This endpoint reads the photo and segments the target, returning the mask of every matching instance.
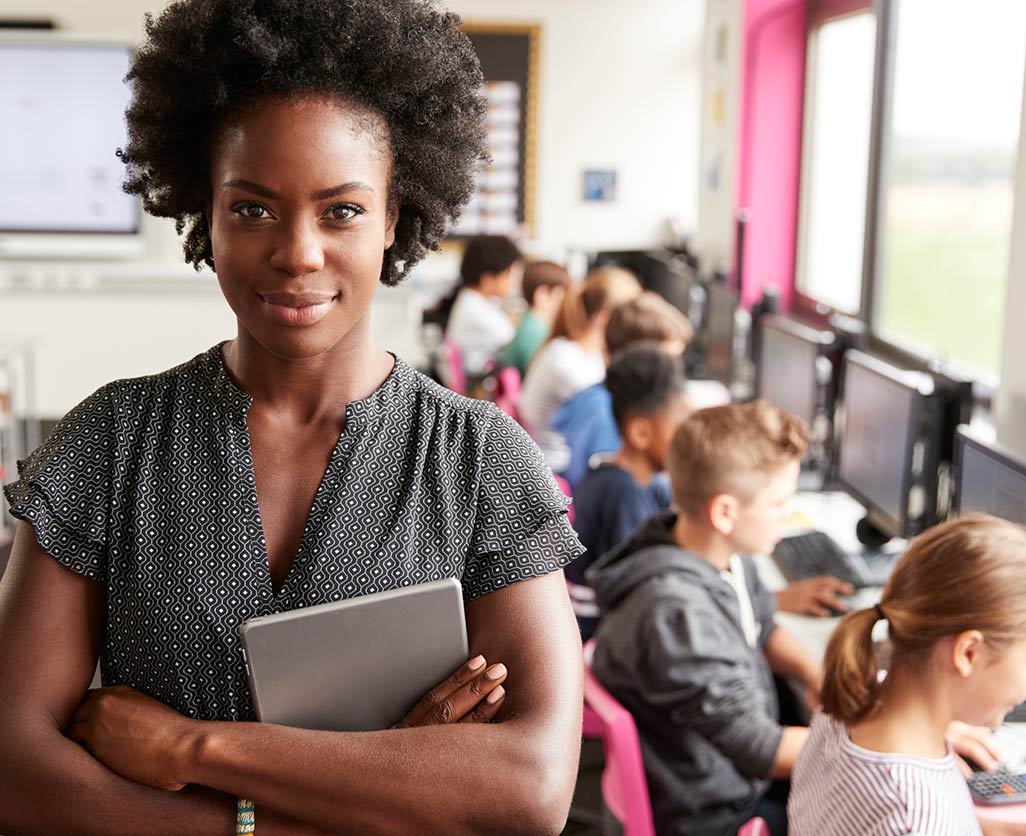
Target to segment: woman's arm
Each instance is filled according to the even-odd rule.
[[[104,741],[97,754],[125,773],[162,785],[200,784],[255,800],[259,828],[262,808],[269,807],[338,833],[558,834],[565,822],[577,769],[582,707],[580,642],[560,572],[515,584],[469,603],[466,610],[472,652],[504,661],[508,669],[507,696],[498,722],[485,725],[446,725],[363,733],[316,732],[258,723],[206,723],[168,714],[168,708],[137,701],[128,704],[115,695],[108,708],[99,700],[85,721]]]
[[[87,689],[94,671],[103,624],[103,591],[100,585],[61,566],[42,551],[29,524],[22,522],[18,527],[10,564],[0,586],[0,741],[0,831],[11,836],[24,833],[229,834],[234,832],[234,798],[198,788],[175,794],[132,783],[107,769],[62,733]]]

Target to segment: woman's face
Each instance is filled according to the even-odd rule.
[[[218,133],[211,155],[212,198],[209,220],[216,273],[223,292],[238,321],[241,338],[249,337],[273,355],[291,359],[310,358],[337,347],[354,347],[369,338],[369,309],[380,278],[384,251],[393,244],[396,218],[388,204],[391,156],[387,130],[380,119],[337,98],[309,97],[296,100],[269,99],[249,109]]]

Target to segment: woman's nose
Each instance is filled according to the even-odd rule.
[[[271,266],[292,276],[298,276],[316,272],[324,267],[324,253],[317,226],[301,221],[297,221],[284,230],[282,238],[277,243],[270,262]]]

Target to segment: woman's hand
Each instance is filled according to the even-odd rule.
[[[502,663],[486,666],[486,659],[480,655],[473,658],[459,668],[454,674],[427,693],[407,715],[392,727],[397,729],[438,724],[490,722],[497,714],[505,698],[505,690],[501,684],[507,676],[507,670]]]
[[[193,733],[197,728],[198,722],[182,715],[158,701],[128,686],[115,686],[89,691],[73,717],[66,736],[81,744],[99,761],[111,770],[132,781],[165,790],[178,791],[187,783],[178,777],[196,739]]]

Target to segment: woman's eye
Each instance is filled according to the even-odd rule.
[[[351,220],[363,212],[363,210],[356,206],[351,204],[338,204],[331,207],[328,211],[331,220],[342,221],[346,221]]]
[[[262,219],[268,216],[268,211],[265,207],[258,203],[246,201],[235,204],[231,208],[232,212],[248,219]]]

